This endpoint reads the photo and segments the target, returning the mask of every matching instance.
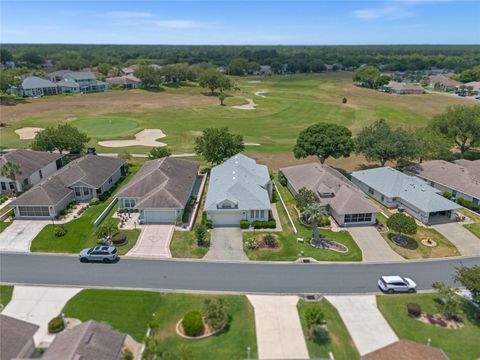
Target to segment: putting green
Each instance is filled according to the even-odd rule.
[[[115,135],[124,133],[136,129],[139,125],[137,121],[129,118],[115,117],[96,117],[92,118],[79,118],[71,123],[81,131],[91,136]]]

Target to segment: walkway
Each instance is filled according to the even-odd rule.
[[[34,340],[37,347],[44,347],[49,345],[55,336],[48,334],[48,323],[51,319],[60,314],[67,301],[83,289],[77,288],[47,287],[23,286],[15,286],[11,300],[2,312],[2,314],[36,324],[41,326],[34,336]]]
[[[376,299],[376,295],[358,295],[354,296],[327,296],[326,298],[332,305],[336,307],[356,346],[361,356],[398,341],[398,338],[377,307]]]
[[[169,249],[170,243],[174,230],[174,225],[145,225],[142,230],[141,234],[136,244],[125,256],[130,256],[150,258],[170,258],[172,257]]]
[[[220,260],[247,261],[249,260],[243,249],[243,238],[241,228],[230,228],[226,227],[224,228],[215,228],[211,230],[211,238],[210,249],[203,259],[214,260]]]
[[[309,355],[297,308],[298,296],[274,296],[248,295],[247,297],[254,308],[255,312],[255,319],[257,343],[259,359],[309,359]]]
[[[374,226],[354,226],[347,228],[347,229],[359,247],[361,248],[363,256],[363,261],[368,262],[399,261],[404,261],[405,259],[395,252],[386,242]]]
[[[14,220],[0,235],[0,251],[29,252],[31,243],[32,241],[38,234],[49,222],[42,220]]]
[[[432,227],[443,235],[453,243],[459,251],[461,255],[468,256],[480,255],[480,239],[478,238],[472,233],[461,225],[453,222],[454,223],[448,223],[433,225]]]

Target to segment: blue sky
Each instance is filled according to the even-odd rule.
[[[44,1],[0,0],[0,43],[84,43],[117,44],[248,44],[283,45],[383,44],[480,44],[480,1],[434,0],[322,1],[199,1],[96,1],[82,0]]]

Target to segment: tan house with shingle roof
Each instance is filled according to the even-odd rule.
[[[179,218],[181,219],[185,208],[189,200],[193,194],[194,187],[198,177],[199,164],[200,163],[176,158],[166,157],[164,158],[147,161],[127,185],[123,186],[117,194],[120,209],[137,209],[140,214],[140,221],[143,223],[168,223],[172,224],[176,223]]]
[[[433,187],[443,192],[447,191],[452,193],[452,198],[457,199],[461,197],[478,205],[480,201],[480,160],[471,161],[463,159],[452,162],[437,160],[427,161],[407,168],[405,172],[418,177],[428,182]]]
[[[5,360],[25,358],[29,358],[34,355],[36,349],[33,337],[39,328],[40,326],[8,316],[0,314],[0,359]]]
[[[403,339],[374,351],[362,357],[362,360],[448,360],[448,358],[442,350],[434,347],[414,342],[414,341]]]
[[[421,94],[425,93],[425,91],[421,86],[414,84],[401,82],[391,81],[386,85],[384,86],[384,90],[387,92],[401,95],[406,94]]]
[[[430,76],[429,79],[429,86],[435,88],[440,88],[448,90],[455,90],[457,86],[461,85],[462,83],[458,81],[454,80],[447,76],[443,74],[437,74],[439,75]]]
[[[298,194],[301,188],[305,188],[311,190],[316,193],[319,198],[321,204],[327,206],[330,214],[340,226],[357,225],[367,225],[376,223],[376,216],[381,210],[375,205],[357,188],[345,177],[341,173],[327,165],[315,163],[309,163],[279,169],[288,181],[287,186],[290,191],[294,196]]]

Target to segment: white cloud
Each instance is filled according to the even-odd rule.
[[[155,20],[151,23],[158,27],[162,28],[173,29],[186,29],[197,28],[206,27],[206,24],[201,23],[189,20],[177,19],[173,19],[175,20]]]
[[[382,18],[393,19],[403,18],[415,16],[413,12],[401,8],[396,6],[383,6],[385,7],[373,8],[369,8],[354,10],[352,13],[353,17],[363,20],[374,20]]]
[[[113,11],[107,13],[106,16],[110,18],[119,19],[133,19],[146,18],[150,18],[154,17],[153,14],[146,12],[125,11]]]

